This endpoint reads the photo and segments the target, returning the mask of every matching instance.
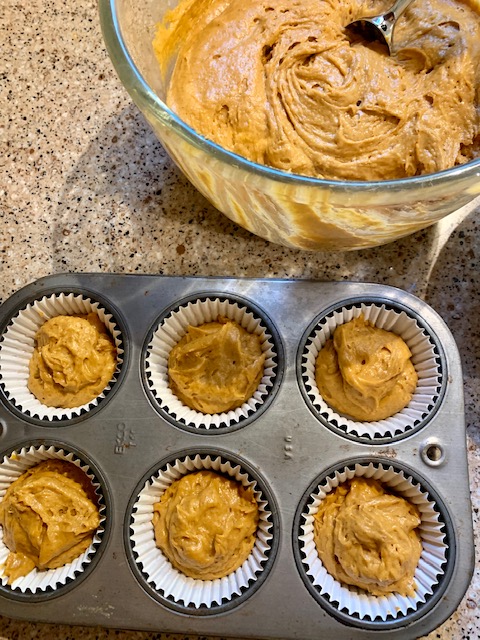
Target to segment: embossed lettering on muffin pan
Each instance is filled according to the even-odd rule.
[[[170,277],[102,274],[64,274],[35,281],[9,298],[0,309],[0,452],[2,461],[12,453],[37,450],[72,456],[93,473],[103,497],[102,530],[88,563],[57,586],[39,592],[0,586],[0,614],[20,619],[195,634],[263,638],[362,638],[366,637],[415,638],[429,633],[453,613],[468,587],[473,569],[473,536],[468,481],[461,364],[454,338],[439,315],[421,300],[401,290],[376,284],[256,279]],[[413,598],[370,596],[339,584],[325,570],[312,543],[311,519],[323,495],[351,474],[377,476],[420,507],[423,548]],[[199,465],[219,465],[222,472],[254,483],[264,519],[253,561],[235,578],[196,586],[183,579],[174,585],[168,563],[154,545],[150,509],[171,474],[185,473]],[[49,300],[54,296],[87,298],[113,318],[110,329],[121,355],[115,378],[103,398],[71,415],[44,416],[15,401],[15,350],[32,349],[32,338],[12,342],[11,328],[19,314],[39,300]],[[377,424],[362,423],[335,412],[324,403],[316,386],[314,371],[316,354],[337,325],[362,312],[375,324],[399,333],[409,345],[419,381],[410,405],[398,415]],[[233,415],[194,416],[168,396],[165,361],[172,344],[185,332],[184,314],[190,324],[199,324],[206,310],[235,318],[260,335],[267,362],[258,395]],[[27,355],[20,357],[24,373]]]

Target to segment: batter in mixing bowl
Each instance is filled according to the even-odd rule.
[[[480,156],[480,5],[478,0],[436,0],[412,2],[395,29],[395,55],[389,56],[385,45],[367,42],[346,32],[345,25],[360,17],[377,14],[389,8],[391,1],[325,0],[184,0],[158,25],[154,48],[162,70],[168,78],[167,104],[201,135],[252,161],[297,174],[341,180],[384,180],[437,172]]]

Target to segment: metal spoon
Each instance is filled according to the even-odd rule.
[[[363,17],[349,24],[346,28],[355,32],[360,33],[368,40],[372,41],[376,40],[387,46],[390,55],[392,54],[393,48],[393,33],[396,22],[413,0],[397,0],[389,10],[384,14],[371,17]]]

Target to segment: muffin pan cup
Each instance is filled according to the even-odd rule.
[[[436,312],[413,295],[390,287],[364,283],[91,274],[64,274],[35,281],[9,298],[0,309],[0,335],[4,334],[14,317],[32,301],[66,292],[102,301],[120,323],[125,355],[121,372],[104,402],[76,418],[40,421],[17,408],[0,385],[0,457],[14,450],[45,445],[60,450],[77,452],[83,463],[100,473],[106,504],[103,539],[89,566],[82,575],[41,602],[27,592],[16,598],[11,589],[0,587],[0,614],[27,620],[204,635],[315,640],[319,637],[346,639],[380,637],[412,639],[429,633],[453,613],[468,588],[474,566],[472,521],[469,495],[461,364],[453,336]],[[318,596],[306,572],[299,540],[303,534],[301,512],[324,477],[343,469],[352,469],[356,466],[389,468],[412,479],[413,485],[422,487],[442,522],[440,534],[433,523],[427,548],[441,547],[441,573],[433,575],[431,583],[415,606],[400,607],[395,616],[371,613],[367,616]],[[226,598],[217,606],[214,593],[197,607],[160,596],[141,572],[132,540],[132,516],[135,503],[144,486],[169,461],[195,459],[196,455],[238,463],[253,478],[259,477],[273,518],[266,567],[239,597]],[[186,427],[160,410],[148,380],[146,361],[148,346],[160,320],[183,302],[219,298],[247,305],[267,328],[275,346],[275,374],[267,400],[247,418],[237,422],[234,429]],[[432,393],[413,423],[406,429],[367,432],[347,429],[316,410],[305,383],[304,356],[308,338],[325,316],[339,309],[356,309],[360,304],[388,309],[412,319],[434,346],[428,357],[433,365]],[[427,559],[420,569],[430,575],[432,563]]]
[[[298,547],[296,551],[299,569],[312,595],[334,615],[354,618],[365,623],[377,620],[384,622],[420,610],[433,594],[444,579],[449,557],[452,553],[455,543],[455,538],[449,527],[451,521],[447,508],[431,495],[424,480],[420,480],[415,472],[396,467],[394,463],[361,460],[352,462],[347,466],[341,466],[323,475],[303,506],[297,514],[298,530]],[[326,496],[344,483],[354,478],[372,479],[380,482],[386,490],[399,496],[415,505],[422,520],[418,529],[422,543],[422,551],[414,576],[415,592],[409,596],[393,592],[378,596],[341,583],[331,575],[325,567],[317,551],[314,532],[315,515]]]
[[[52,293],[29,301],[25,307],[18,309],[17,313],[11,317],[0,341],[0,386],[11,404],[20,412],[40,421],[54,421],[74,419],[97,407],[106,397],[116,382],[123,363],[123,349],[121,332],[113,314],[104,308],[100,302],[86,295],[61,292],[57,294]],[[84,315],[95,312],[106,328],[116,348],[117,353],[115,370],[112,378],[98,396],[87,403],[73,408],[58,408],[43,404],[28,388],[29,365],[35,346],[35,335],[43,324],[56,316]]]
[[[80,468],[89,479],[95,492],[100,519],[98,528],[93,534],[92,541],[87,549],[70,562],[55,569],[40,570],[35,568],[26,575],[16,579],[10,585],[2,569],[10,551],[4,542],[3,529],[0,525],[0,581],[4,593],[20,598],[23,596],[27,602],[30,596],[37,601],[56,595],[68,586],[72,587],[80,575],[88,569],[100,547],[105,530],[106,514],[106,507],[102,485],[92,468],[75,452],[59,445],[47,444],[26,444],[5,454],[0,461],[0,500],[3,498],[10,485],[29,469],[47,460],[60,460],[68,462]]]
[[[277,363],[281,346],[270,321],[260,317],[257,311],[246,302],[234,297],[211,296],[203,298],[195,297],[183,301],[160,318],[158,324],[154,329],[146,347],[145,360],[146,380],[154,402],[167,418],[182,427],[197,429],[225,429],[232,430],[253,418],[255,413],[261,412],[272,398],[278,384],[281,373]],[[262,376],[258,385],[251,397],[246,398],[241,406],[221,413],[205,414],[184,404],[170,389],[168,373],[168,357],[171,350],[187,332],[189,326],[197,327],[205,323],[215,322],[220,315],[236,323],[251,334],[258,336],[260,346],[265,358]]]
[[[328,427],[336,429],[348,437],[360,438],[368,441],[408,434],[410,430],[418,428],[431,417],[441,399],[446,380],[445,373],[442,369],[442,348],[431,329],[426,329],[421,320],[400,307],[393,306],[379,301],[370,303],[357,300],[348,304],[338,305],[322,314],[311,331],[307,333],[300,352],[303,387],[305,398],[313,413]],[[368,422],[359,420],[338,412],[323,399],[315,381],[315,367],[318,354],[327,341],[333,337],[337,327],[347,323],[361,315],[374,327],[394,333],[402,338],[412,354],[411,359],[418,376],[416,388],[408,405],[388,418]]]
[[[134,499],[131,511],[129,529],[129,540],[133,557],[132,565],[141,575],[152,595],[168,606],[185,613],[194,610],[202,609],[202,614],[213,613],[230,609],[248,596],[249,592],[258,587],[259,578],[263,581],[271,565],[278,539],[278,519],[274,499],[267,496],[254,472],[246,469],[242,461],[223,456],[215,452],[192,452],[165,462],[147,479]],[[212,580],[192,579],[173,567],[167,558],[156,545],[152,521],[154,504],[159,502],[165,490],[175,481],[193,471],[210,470],[235,480],[241,485],[251,488],[258,506],[259,521],[255,537],[255,543],[249,555],[239,568],[221,578]]]

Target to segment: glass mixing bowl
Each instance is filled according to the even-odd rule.
[[[289,247],[310,250],[353,250],[385,244],[428,226],[471,201],[480,193],[480,159],[439,173],[397,180],[366,182],[324,180],[295,175],[253,163],[220,147],[197,133],[170,110],[164,101],[166,91],[152,45],[156,24],[161,21],[166,11],[176,6],[178,0],[99,0],[100,19],[104,38],[109,54],[121,81],[171,157],[197,189],[219,210],[236,223],[262,238]]]

